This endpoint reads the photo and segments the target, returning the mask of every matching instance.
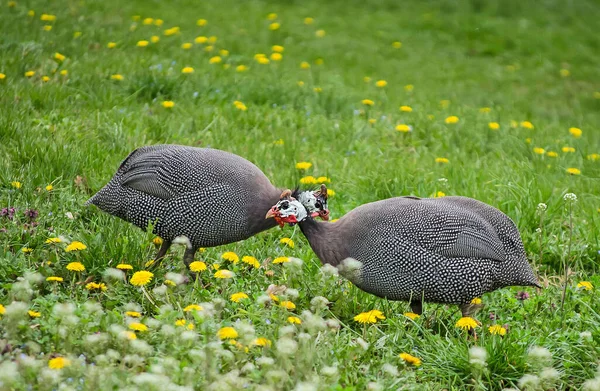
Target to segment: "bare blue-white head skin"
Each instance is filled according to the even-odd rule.
[[[306,191],[302,192],[286,190],[281,194],[279,202],[270,209],[266,215],[266,218],[274,218],[281,227],[286,223],[293,225],[298,223],[304,220],[310,216],[311,218],[320,217],[324,220],[329,220],[329,211],[327,205],[327,188],[323,183],[319,190],[314,192]]]

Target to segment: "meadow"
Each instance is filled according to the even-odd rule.
[[[600,41],[597,33],[600,5],[592,0],[335,1],[114,1],[4,1],[0,7],[0,390],[347,390],[600,390],[600,70]],[[151,261],[161,239],[83,203],[109,180],[127,154],[139,146],[163,143],[220,148],[250,159],[281,189],[327,183],[333,219],[364,203],[400,195],[427,197],[469,196],[499,208],[516,222],[543,289],[512,287],[484,295],[475,338],[456,325],[461,313],[453,306],[426,304],[422,316],[414,317],[407,303],[387,301],[362,292],[319,261],[297,227],[274,228],[243,242],[201,250],[190,272],[182,262],[183,248],[175,245],[160,265]]]

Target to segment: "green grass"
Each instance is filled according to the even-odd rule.
[[[600,152],[600,45],[596,28],[600,7],[595,1],[335,1],[327,2],[219,1],[45,2],[34,0],[11,7],[3,2],[0,17],[0,145],[0,208],[16,207],[15,219],[0,216],[0,303],[7,309],[0,322],[0,389],[173,389],[173,384],[195,389],[259,389],[263,390],[462,389],[495,390],[515,386],[525,374],[540,374],[539,385],[522,389],[575,390],[595,376],[600,357],[600,276],[600,159],[594,159]],[[155,252],[151,235],[82,203],[109,180],[121,161],[135,147],[158,143],[208,146],[234,152],[256,163],[278,187],[294,187],[303,175],[330,177],[332,217],[339,217],[362,203],[399,195],[433,196],[438,192],[472,197],[502,209],[519,225],[529,258],[546,287],[520,302],[515,297],[520,288],[508,288],[485,295],[477,341],[454,327],[459,315],[455,307],[427,304],[423,316],[413,322],[401,314],[409,310],[407,303],[385,301],[358,290],[340,277],[327,275],[297,228],[273,229],[248,240],[197,254],[210,268],[176,287],[164,285],[168,272],[186,275],[181,248],[174,248],[144,290],[111,277],[110,269],[123,262],[140,271]],[[268,264],[258,269],[220,259],[228,251],[254,256],[261,262],[283,255],[304,260],[302,266]],[[270,284],[296,289],[279,296],[295,302],[295,311],[262,300]],[[122,333],[133,320],[124,314],[129,310],[139,311],[149,329],[132,342]],[[380,309],[387,319],[365,327],[352,320],[355,314]],[[226,325],[238,329],[240,346],[219,343],[215,332]],[[284,45],[283,60],[261,65],[254,58],[255,53],[271,54],[271,45]],[[481,345],[487,352],[486,368],[469,363],[469,348]],[[199,36],[218,37],[210,54],[201,43],[185,51],[181,46]],[[214,279],[214,262],[237,273],[231,281]],[[553,354],[549,362],[527,356],[532,346],[543,346]],[[59,371],[46,368],[52,356],[67,357],[72,364]],[[560,310],[565,258],[570,269],[565,308]],[[407,352],[423,360],[420,367],[406,366],[397,354]],[[494,323],[510,326],[506,337],[492,336],[487,328]],[[131,21],[134,15],[164,19],[161,27]],[[82,241],[88,248],[78,252],[64,252],[69,241]],[[88,282],[105,282],[107,290],[99,293],[85,289]],[[28,209],[40,211],[33,229],[23,213]],[[275,12],[281,28],[271,32],[267,15]],[[235,304],[228,299],[234,292],[245,292],[250,298]],[[135,43],[155,35],[161,40],[141,49]],[[68,272],[67,263],[83,262],[85,272]],[[183,313],[183,307],[200,302],[205,311]],[[271,340],[271,347],[251,346],[257,336]],[[571,223],[566,193],[576,194]],[[217,65],[208,62],[223,49],[230,51]],[[174,324],[183,318],[195,325],[193,332]],[[314,163],[305,173],[294,167],[300,160]],[[577,287],[578,281],[589,281],[595,286],[590,292]],[[304,324],[288,327],[289,315],[299,316]],[[278,240],[292,236],[296,246],[290,249]],[[165,37],[164,29],[180,26],[180,33]],[[40,21],[41,13],[56,15],[56,22]],[[394,130],[397,124],[411,125],[409,134]],[[316,296],[328,298],[329,306],[316,306]],[[559,379],[553,379],[543,367],[558,369]],[[65,278],[61,284],[45,281],[49,275]],[[63,243],[45,244],[49,237],[62,237]],[[579,139],[568,132],[573,127],[583,130]],[[235,108],[236,99],[247,105],[247,112]],[[460,118],[457,124],[444,123],[449,115]],[[170,110],[161,106],[166,99],[176,103]],[[548,204],[542,220],[537,204]],[[581,175],[567,175],[567,168],[577,168]],[[205,27],[195,25],[200,17],[209,20]],[[192,74],[180,73],[186,65],[195,68]],[[385,88],[375,87],[376,80],[388,81]],[[363,98],[375,101],[373,107],[361,104]],[[499,130],[490,130],[489,122],[499,122]],[[304,17],[314,17],[314,24],[304,25]],[[248,66],[247,72],[235,72],[238,65]],[[66,56],[64,61],[55,60],[56,51]],[[448,164],[434,162],[437,157],[448,158]],[[399,111],[401,105],[411,106],[412,112]],[[32,319],[25,310],[41,312]],[[519,124],[530,120],[533,130]]]

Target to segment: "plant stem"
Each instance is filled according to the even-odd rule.
[[[572,202],[570,202],[569,207],[569,243],[567,253],[564,260],[564,268],[565,278],[564,285],[561,302],[561,311],[563,311],[563,320],[564,318],[564,305],[567,291],[568,281],[568,258],[570,255],[572,243],[572,233],[573,229],[572,222]]]

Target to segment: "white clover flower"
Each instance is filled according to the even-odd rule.
[[[257,366],[258,365],[262,367],[266,367],[274,365],[275,361],[274,359],[269,357],[263,356],[262,356],[256,359]]]
[[[539,386],[540,380],[538,376],[531,374],[525,374],[519,379],[518,384],[519,388],[523,389],[524,388],[530,388],[535,389]]]
[[[485,349],[481,347],[475,346],[474,346],[469,349],[469,363],[474,366],[479,367],[485,367],[486,365],[487,357],[487,353]]]
[[[193,361],[200,362],[205,362],[206,360],[206,353],[204,349],[191,349],[188,351],[188,355]]]
[[[180,285],[186,282],[186,277],[181,274],[172,272],[168,272],[165,276],[166,279],[172,281],[177,285]]]
[[[28,370],[37,370],[42,364],[42,362],[37,360],[33,357],[23,354],[18,357],[17,361],[20,367],[26,368]]]
[[[285,355],[292,355],[297,351],[298,347],[298,343],[292,339],[287,337],[278,340],[276,346],[277,346],[277,350],[280,354]]]
[[[438,182],[443,183],[447,183],[448,181],[448,179],[443,177],[441,178],[440,179],[439,177]]]
[[[326,308],[329,304],[330,303],[328,299],[322,296],[317,296],[312,299],[310,303],[311,305],[311,310],[315,312],[318,312],[318,310]]]
[[[573,193],[566,193],[563,197],[564,200],[567,201],[576,202],[577,200],[577,196]]]
[[[213,306],[214,310],[219,312],[223,310],[226,307],[227,303],[225,300],[220,297],[215,297],[212,301]]]
[[[399,373],[397,367],[394,365],[387,363],[385,363],[382,367],[382,371],[388,375],[392,377],[397,377]]]
[[[365,351],[367,351],[369,348],[370,344],[360,337],[355,340],[358,346]]]

